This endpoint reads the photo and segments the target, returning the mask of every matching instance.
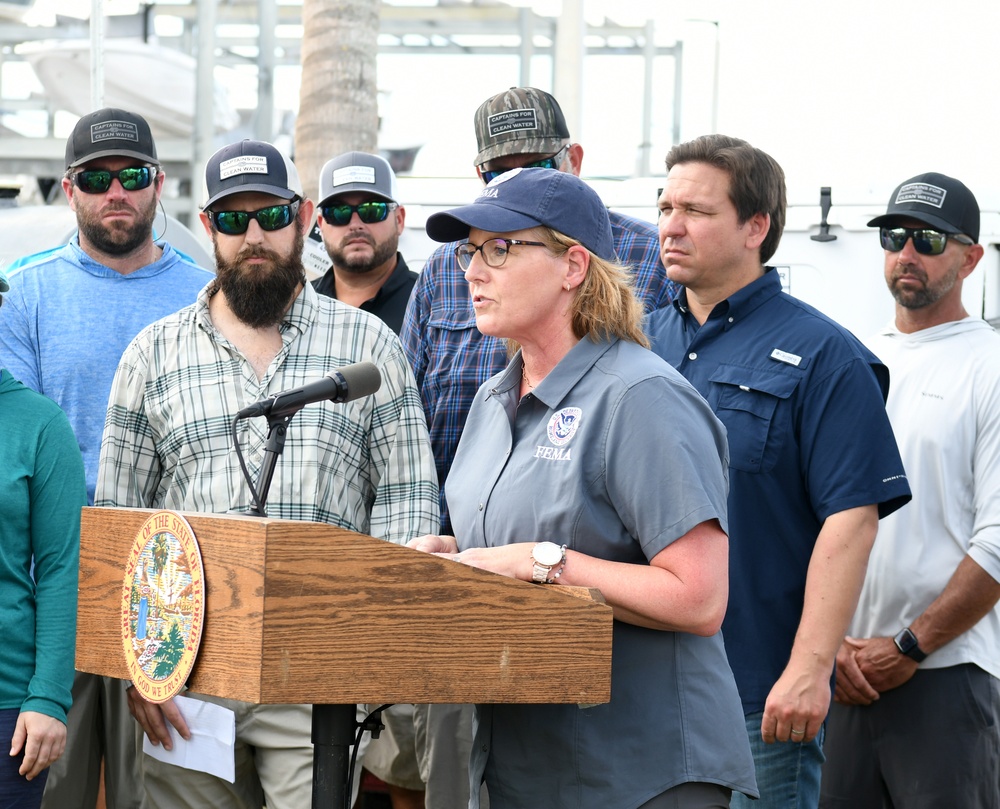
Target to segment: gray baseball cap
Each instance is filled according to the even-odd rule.
[[[497,157],[515,154],[556,154],[570,137],[564,115],[556,99],[547,92],[531,87],[513,87],[490,98],[479,107],[475,115],[475,129],[479,150],[475,165],[481,165]]]
[[[364,192],[398,204],[398,195],[396,177],[389,163],[380,156],[357,151],[352,151],[337,156],[328,161],[321,170],[319,178],[319,207],[327,204],[333,197],[354,192]]]
[[[245,139],[221,148],[210,158],[206,167],[206,182],[209,198],[202,208],[207,209],[219,200],[234,194],[246,192],[256,192],[268,194],[287,200],[305,197],[295,165],[271,144],[255,140]]]

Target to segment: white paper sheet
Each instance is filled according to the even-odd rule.
[[[185,740],[170,725],[173,749],[168,751],[160,745],[153,745],[144,733],[143,740],[143,752],[157,760],[214,775],[233,783],[235,779],[235,714],[230,710],[213,703],[180,696],[176,696],[174,701],[184,718],[191,733],[191,740]]]

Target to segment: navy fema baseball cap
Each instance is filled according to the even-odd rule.
[[[269,194],[288,201],[305,196],[297,170],[292,162],[272,145],[262,141],[246,139],[221,148],[208,160],[205,177],[209,198],[202,208],[206,210],[219,200],[236,193],[253,192]]]
[[[595,191],[573,174],[547,168],[517,168],[496,177],[482,191],[477,199],[470,205],[430,215],[426,223],[426,232],[434,241],[449,242],[467,239],[471,228],[497,233],[506,233],[541,226],[545,226],[576,240],[601,259],[617,261],[607,208]]]
[[[965,234],[978,243],[980,232],[980,211],[978,203],[970,189],[958,180],[939,173],[932,172],[919,175],[905,181],[893,191],[886,213],[875,218],[867,223],[869,227],[889,226],[896,220],[906,218],[914,219],[944,232]]]

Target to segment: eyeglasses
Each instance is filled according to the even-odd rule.
[[[240,211],[207,211],[215,228],[220,232],[226,235],[241,235],[247,232],[251,220],[255,219],[263,231],[275,231],[285,228],[295,220],[301,202],[297,200],[292,203],[270,206],[252,212]]]
[[[358,205],[338,204],[323,206],[321,212],[326,222],[340,226],[344,226],[350,223],[353,213],[357,212],[360,221],[365,224],[374,224],[386,220],[390,211],[398,207],[398,203],[382,201],[367,201]]]
[[[111,185],[113,179],[117,178],[123,189],[127,191],[137,191],[149,187],[156,175],[158,169],[149,166],[123,168],[117,171],[103,170],[84,170],[73,174],[73,181],[80,190],[89,194],[98,194],[107,192]]]
[[[493,268],[499,268],[504,264],[508,256],[510,245],[517,245],[548,247],[545,243],[534,241],[500,238],[496,238],[487,241],[477,247],[470,242],[461,243],[455,247],[455,255],[462,270],[468,269],[476,252],[480,252],[486,265]]]
[[[912,228],[900,227],[892,228],[882,227],[880,231],[880,242],[884,250],[895,253],[903,250],[908,239],[912,238],[915,251],[922,255],[936,256],[944,252],[948,239],[952,239],[962,244],[971,245],[975,242],[969,237],[959,233],[948,233],[926,228]]]
[[[567,144],[554,155],[526,164],[521,168],[538,168],[559,169],[571,144]],[[497,177],[511,170],[516,167],[493,170],[481,170],[481,174],[483,181],[487,184]]]

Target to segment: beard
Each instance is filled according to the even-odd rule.
[[[891,293],[899,305],[908,309],[920,309],[934,304],[952,290],[957,280],[959,267],[956,263],[951,269],[935,283],[930,283],[926,273],[915,267],[903,267],[897,263],[887,283]],[[906,270],[906,274],[920,281],[922,286],[916,289],[900,287],[898,283]]]
[[[383,265],[396,255],[398,247],[398,238],[390,238],[383,242],[379,243],[367,233],[358,234],[347,235],[339,246],[331,244],[327,246],[327,252],[336,267],[351,273],[361,275],[369,272]],[[367,257],[360,255],[347,256],[344,246],[348,241],[361,237],[372,246],[373,251],[371,257]]]
[[[290,227],[295,227],[295,236],[290,253],[284,256],[258,245],[242,249],[231,262],[220,255],[217,240],[215,246],[217,288],[224,292],[228,306],[239,320],[252,328],[258,329],[270,327],[280,323],[289,305],[292,294],[305,277],[301,255],[305,238],[294,221]],[[250,258],[267,258],[271,266],[261,265],[247,268],[243,263]]]
[[[78,207],[77,216],[79,230],[90,244],[106,255],[119,256],[129,254],[144,244],[151,236],[157,201],[154,193],[150,199],[149,204],[143,207],[135,207],[122,203],[110,205],[101,210],[92,210],[84,206]],[[130,224],[117,219],[106,225],[102,220],[102,215],[109,211],[130,211],[134,213],[134,221]]]

